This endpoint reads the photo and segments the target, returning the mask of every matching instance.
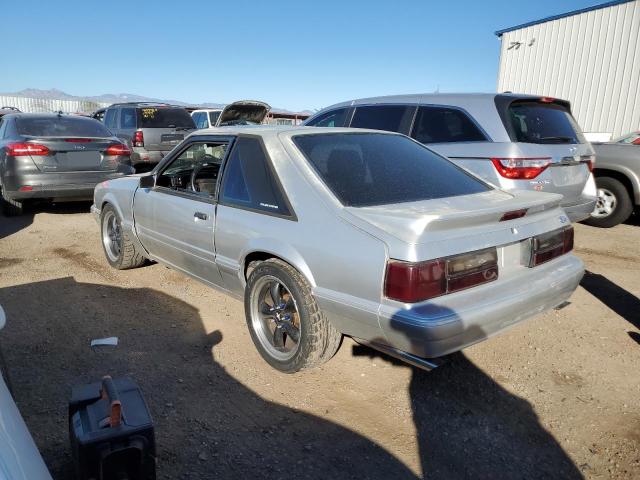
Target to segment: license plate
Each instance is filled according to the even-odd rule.
[[[163,134],[161,137],[161,142],[163,143],[167,143],[176,144],[183,140],[185,135],[181,134]]]

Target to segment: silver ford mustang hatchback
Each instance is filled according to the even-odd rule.
[[[201,130],[188,136],[151,173],[108,181],[96,186],[93,209],[101,227],[101,237],[107,260],[116,269],[142,266],[147,258],[157,261],[244,300],[247,323],[254,343],[265,360],[279,371],[294,372],[321,364],[335,355],[343,334],[427,369],[439,365],[442,356],[465,348],[540,312],[565,304],[583,276],[583,262],[572,254],[573,230],[559,203],[562,195],[522,191],[505,192],[491,186],[416,141],[400,134],[362,129],[257,126]]]

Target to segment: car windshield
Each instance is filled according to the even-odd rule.
[[[509,121],[515,136],[512,140],[518,142],[542,144],[574,144],[586,142],[579,127],[566,107],[553,103],[543,103],[528,101],[524,102],[513,102],[509,107]]]
[[[40,116],[21,117],[15,120],[19,135],[46,137],[56,137],[60,136],[81,137],[112,137],[111,132],[100,122],[94,119],[75,116],[62,115],[60,116]]]
[[[490,190],[489,186],[431,150],[404,136],[373,133],[329,133],[294,136],[295,143],[327,186],[345,206],[363,207],[434,199],[479,193]]]
[[[195,129],[196,127],[191,115],[184,108],[150,107],[138,108],[138,124],[139,128],[184,128]]]
[[[217,112],[209,112],[209,116],[210,124],[213,126],[215,126],[217,121],[219,117],[221,112],[219,111],[215,111]]]

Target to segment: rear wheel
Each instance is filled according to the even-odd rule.
[[[248,327],[253,341],[262,357],[273,367],[285,373],[294,373],[303,369],[315,367],[329,360],[336,352],[339,347],[342,336],[328,320],[318,306],[311,292],[311,287],[303,276],[290,265],[278,259],[271,259],[260,263],[251,271],[245,291],[245,311]]]
[[[113,267],[121,270],[135,268],[143,265],[146,259],[136,244],[131,241],[129,234],[124,231],[122,227],[122,221],[116,210],[111,205],[107,204],[102,208],[101,217],[101,234],[103,249],[108,262]]]
[[[599,177],[596,179],[597,189],[597,200],[596,205],[589,219],[585,220],[584,223],[593,226],[603,228],[609,228],[617,225],[627,220],[633,211],[633,206],[631,198],[626,188],[619,180],[609,177]]]

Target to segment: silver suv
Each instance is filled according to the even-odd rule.
[[[571,113],[569,102],[549,97],[509,94],[417,94],[359,99],[337,104],[320,111],[303,124],[309,126],[369,128],[403,133],[428,146],[479,177],[504,190],[529,190],[559,193],[564,196],[562,206],[571,220],[575,222],[588,218],[594,207],[596,199],[596,186],[591,171],[594,165],[595,157],[593,148],[585,139]]]
[[[131,160],[137,172],[143,172],[151,170],[173,147],[182,141],[187,134],[196,129],[195,123],[190,115],[183,107],[160,103],[121,103],[109,106],[104,112],[103,122],[108,129],[121,140],[129,145],[132,151]]]

